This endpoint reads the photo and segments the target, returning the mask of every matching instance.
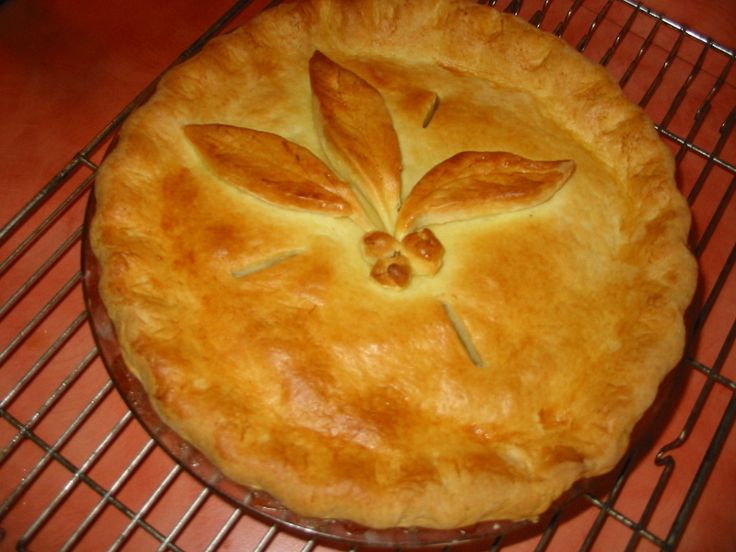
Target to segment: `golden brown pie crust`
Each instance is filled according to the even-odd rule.
[[[607,73],[552,36],[473,1],[315,0],[282,4],[235,31],[210,42],[199,55],[168,72],[149,101],[130,116],[96,180],[97,211],[91,227],[92,247],[102,266],[100,289],[127,364],[143,384],[160,416],[236,481],[268,491],[300,515],[349,519],[373,527],[412,526],[452,528],[488,519],[534,519],[577,480],[611,470],[627,448],[632,428],[653,401],[660,383],[681,357],[684,340],[683,314],[695,287],[696,265],[686,246],[690,212],[674,183],[672,158],[643,112],[626,100]],[[503,152],[536,162],[575,163],[562,184],[543,196],[504,206],[460,186],[444,191],[453,201],[406,199],[431,168],[463,152],[476,152],[443,169],[463,179],[470,162],[501,163],[507,158],[478,158],[486,152]],[[329,99],[335,71],[374,114],[350,122]],[[399,166],[390,130],[369,121],[385,121],[371,88],[383,99],[400,149]],[[391,187],[398,168],[403,202],[420,204],[413,213],[401,214]],[[278,180],[294,160],[304,173],[290,179],[293,195],[282,193]],[[355,137],[339,124],[371,136],[370,148],[346,154]],[[388,285],[370,276],[380,260]],[[408,266],[407,285],[397,285],[403,266]],[[330,92],[312,94],[322,78]],[[247,149],[249,160],[240,166],[239,153]]]

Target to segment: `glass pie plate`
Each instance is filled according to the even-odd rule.
[[[618,467],[607,474],[593,479],[581,481],[556,501],[550,509],[535,522],[499,520],[481,522],[475,525],[458,529],[442,530],[417,527],[400,527],[384,529],[371,529],[346,520],[302,517],[287,509],[276,499],[263,491],[246,487],[227,478],[206,457],[167,426],[156,413],[139,381],[126,367],[116,336],[114,328],[99,294],[100,264],[91,249],[89,237],[90,224],[96,208],[95,196],[92,191],[86,208],[82,248],[82,266],[84,297],[92,332],[99,352],[113,382],[124,401],[143,427],[157,443],[176,462],[204,485],[223,498],[264,522],[278,525],[288,531],[336,545],[359,545],[373,547],[433,547],[457,544],[476,545],[491,543],[499,536],[514,532],[513,540],[527,538],[540,532],[554,518],[564,505],[565,517],[571,517],[588,505],[587,501],[577,501],[577,505],[568,504],[586,491],[605,492],[612,487],[623,465],[630,469],[634,458],[640,458],[651,445],[665,419],[664,412],[669,411],[676,395],[675,389],[680,389],[682,369],[674,369],[660,387],[658,398],[636,427],[632,436],[630,451]]]

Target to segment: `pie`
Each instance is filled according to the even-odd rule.
[[[684,341],[683,314],[695,290],[696,266],[686,244],[691,215],[675,184],[673,159],[644,113],[626,99],[607,73],[559,40],[515,18],[471,1],[306,0],[278,5],[231,33],[212,40],[199,54],[165,74],[153,96],[130,116],[98,174],[91,244],[101,267],[100,291],[129,370],[140,380],[161,418],[235,481],[269,493],[298,515],[344,519],[375,528],[397,527],[458,528],[483,520],[533,520],[577,481],[612,470],[627,449],[633,427],[652,404],[661,382],[680,360]]]

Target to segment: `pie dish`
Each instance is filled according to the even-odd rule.
[[[512,17],[469,1],[308,0],[279,5],[240,28],[209,43],[201,53],[166,74],[152,97],[131,115],[98,173],[90,241],[101,270],[99,289],[128,369],[139,379],[160,417],[235,482],[270,493],[298,515],[349,520],[370,527],[458,528],[486,520],[535,519],[577,481],[610,471],[626,451],[632,430],[654,400],[660,383],[681,358],[684,341],[683,314],[695,289],[696,265],[685,244],[691,216],[675,184],[673,159],[640,109],[629,102],[607,74],[557,39]]]

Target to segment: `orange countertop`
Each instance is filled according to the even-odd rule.
[[[12,549],[19,543],[33,550],[122,548],[134,550],[163,549],[270,550],[331,549],[335,544],[307,539],[256,520],[205,489],[152,443],[110,384],[87,326],[79,277],[80,227],[95,163],[99,162],[108,138],[69,164],[148,84],[233,4],[227,0],[155,2],[139,0],[71,3],[10,0],[0,4],[0,178],[0,387],[0,550]],[[545,532],[539,529],[515,533],[499,542],[482,542],[482,549],[505,550],[656,550],[675,525],[680,551],[736,551],[736,435],[732,428],[736,405],[736,358],[733,352],[736,281],[732,274],[736,236],[736,139],[733,128],[736,99],[736,72],[729,49],[736,48],[736,2],[646,0],[643,5],[717,42],[716,48],[645,14],[623,1],[584,0],[575,11],[562,37],[578,46],[598,13],[605,13],[585,48],[586,55],[605,62],[631,99],[642,104],[659,127],[677,159],[679,185],[691,201],[694,219],[692,242],[701,266],[701,284],[691,313],[691,343],[683,369],[686,379],[675,399],[674,409],[649,447],[622,481],[610,516],[605,505],[582,497]],[[552,31],[574,4],[573,0],[523,1],[519,15],[528,18],[548,3],[542,28]],[[666,454],[674,469],[655,465],[656,452],[682,434],[681,443]],[[269,3],[256,0],[231,23],[240,23]],[[35,196],[39,206],[23,220],[12,221]],[[663,490],[650,515],[644,511],[659,482]],[[642,520],[646,534],[637,536],[630,526]],[[702,482],[702,495],[690,489]]]

